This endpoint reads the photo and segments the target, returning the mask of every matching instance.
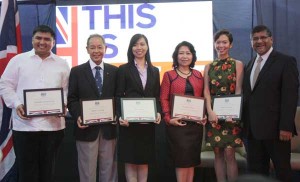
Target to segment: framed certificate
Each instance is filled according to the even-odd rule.
[[[24,99],[25,116],[28,117],[47,116],[60,115],[64,114],[65,109],[64,108],[63,88],[48,88],[46,89],[26,89],[23,91]]]
[[[114,122],[114,118],[115,114],[114,109],[114,99],[112,98],[105,98],[107,99],[89,100],[81,100],[81,113],[83,125],[93,125],[105,123]]]
[[[215,96],[211,99],[213,99],[213,111],[215,112],[219,119],[225,120],[225,119],[230,117],[234,120],[240,120],[241,118],[241,111],[242,99],[242,95],[227,95],[223,96]]]
[[[181,118],[185,120],[194,121],[198,121],[203,119],[204,118],[205,108],[205,101],[203,97],[199,97],[182,95],[178,95],[174,94],[173,96],[172,109],[171,116],[172,118],[177,117]]]
[[[121,103],[122,117],[124,120],[128,120],[128,122],[155,122],[156,120],[157,113],[156,100],[155,98],[121,98]]]

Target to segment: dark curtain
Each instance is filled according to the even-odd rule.
[[[19,7],[20,21],[22,37],[23,53],[32,49],[32,43],[31,45],[32,35],[33,29],[37,26],[43,24],[47,25],[51,27],[55,30],[56,23],[55,21],[56,17],[55,12],[55,4],[19,4],[18,9]],[[55,52],[55,48],[54,47],[53,52]]]
[[[299,21],[300,19],[300,0],[257,0],[253,3],[255,4],[254,13],[253,20],[254,18],[254,25],[259,24],[264,24],[268,26],[271,30],[273,34],[274,47],[275,49],[284,53],[290,55],[294,56],[297,60],[298,64],[298,70],[300,70],[300,43],[299,45],[300,39],[300,33],[299,35],[300,27]],[[298,105],[300,105],[300,98],[298,98]],[[300,95],[300,89],[299,91],[299,97]]]
[[[299,12],[300,4],[300,0],[256,0],[255,4],[256,16],[258,16],[254,19],[256,24],[265,24],[270,28],[273,33],[274,47],[278,50],[290,55],[295,56],[299,62],[300,56],[300,34],[299,36],[300,26],[299,22],[300,16],[300,10]]]
[[[56,3],[55,5],[55,0],[27,0],[19,1],[17,0],[17,1],[19,12],[20,21],[22,38],[23,53],[32,49],[32,45],[31,42],[33,29],[37,26],[43,24],[47,25],[53,28],[53,30],[56,30],[56,20],[55,9]],[[56,49],[54,47],[53,51],[54,53]],[[1,6],[1,1],[0,3],[0,8]]]
[[[242,0],[244,1],[236,0],[213,0],[213,27],[215,32],[221,29],[228,29],[233,35],[233,47],[230,54],[233,58],[240,60],[245,63],[249,62],[251,55],[251,48],[249,34],[252,27],[252,8],[253,4],[252,0]]]

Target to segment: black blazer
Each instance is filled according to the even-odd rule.
[[[76,140],[85,141],[92,141],[96,139],[99,133],[100,128],[103,133],[103,137],[106,139],[112,139],[116,137],[116,127],[111,124],[106,124],[91,126],[87,128],[83,129],[79,129],[77,125],[77,118],[81,116],[80,101],[82,99],[95,99],[111,97],[115,97],[116,78],[117,70],[118,68],[112,65],[104,63],[104,76],[103,80],[102,95],[100,96],[98,92],[96,84],[89,62],[83,64],[72,68],[70,74],[69,80],[68,101],[68,108],[70,113],[75,121],[75,129],[74,131]]]
[[[121,113],[120,98],[125,97],[129,98],[146,97],[152,97],[156,98],[156,100],[157,112],[161,112],[161,108],[159,100],[160,92],[160,76],[158,68],[157,68],[153,66],[148,66],[147,71],[147,80],[146,85],[144,90],[142,84],[137,68],[133,63],[128,63],[123,65],[119,66],[118,74],[116,95],[117,99],[117,110],[118,116],[121,116]]]
[[[253,136],[257,139],[278,139],[280,130],[289,131],[295,133],[295,122],[294,122],[297,104],[298,94],[298,84],[299,86],[298,76],[297,63],[295,58],[273,50],[262,69],[258,77],[253,90],[251,90],[250,77],[251,72],[255,59],[249,62],[245,69],[243,88],[244,101],[243,106],[243,120],[245,129],[243,134],[249,135],[249,131],[251,130]]]

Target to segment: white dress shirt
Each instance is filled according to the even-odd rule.
[[[23,91],[25,89],[33,89],[56,88],[63,88],[64,94],[64,102],[67,103],[66,98],[67,100],[68,82],[70,69],[66,61],[51,52],[50,56],[43,60],[39,56],[35,55],[35,51],[32,50],[27,52],[17,55],[10,60],[4,72],[0,81],[0,93],[8,107],[12,108],[12,129],[18,131],[57,131],[65,128],[65,121],[63,117],[50,116],[42,117],[34,117],[28,120],[24,120],[19,117],[16,112],[16,108],[21,104],[24,104]]]

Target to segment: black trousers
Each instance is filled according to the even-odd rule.
[[[252,138],[248,138],[247,153],[247,158],[248,172],[252,173],[256,173],[269,176],[269,171],[270,159],[272,160],[275,170],[276,178],[283,182],[292,182],[292,173],[290,161],[291,156],[290,152],[291,152],[291,141],[270,140],[259,140]]]
[[[58,148],[62,141],[64,134],[64,130],[60,130],[58,131],[47,131],[31,132],[17,131],[13,131],[13,140],[14,148],[16,156],[17,167],[19,176],[19,182],[52,182],[54,176],[55,158],[57,154]]]

